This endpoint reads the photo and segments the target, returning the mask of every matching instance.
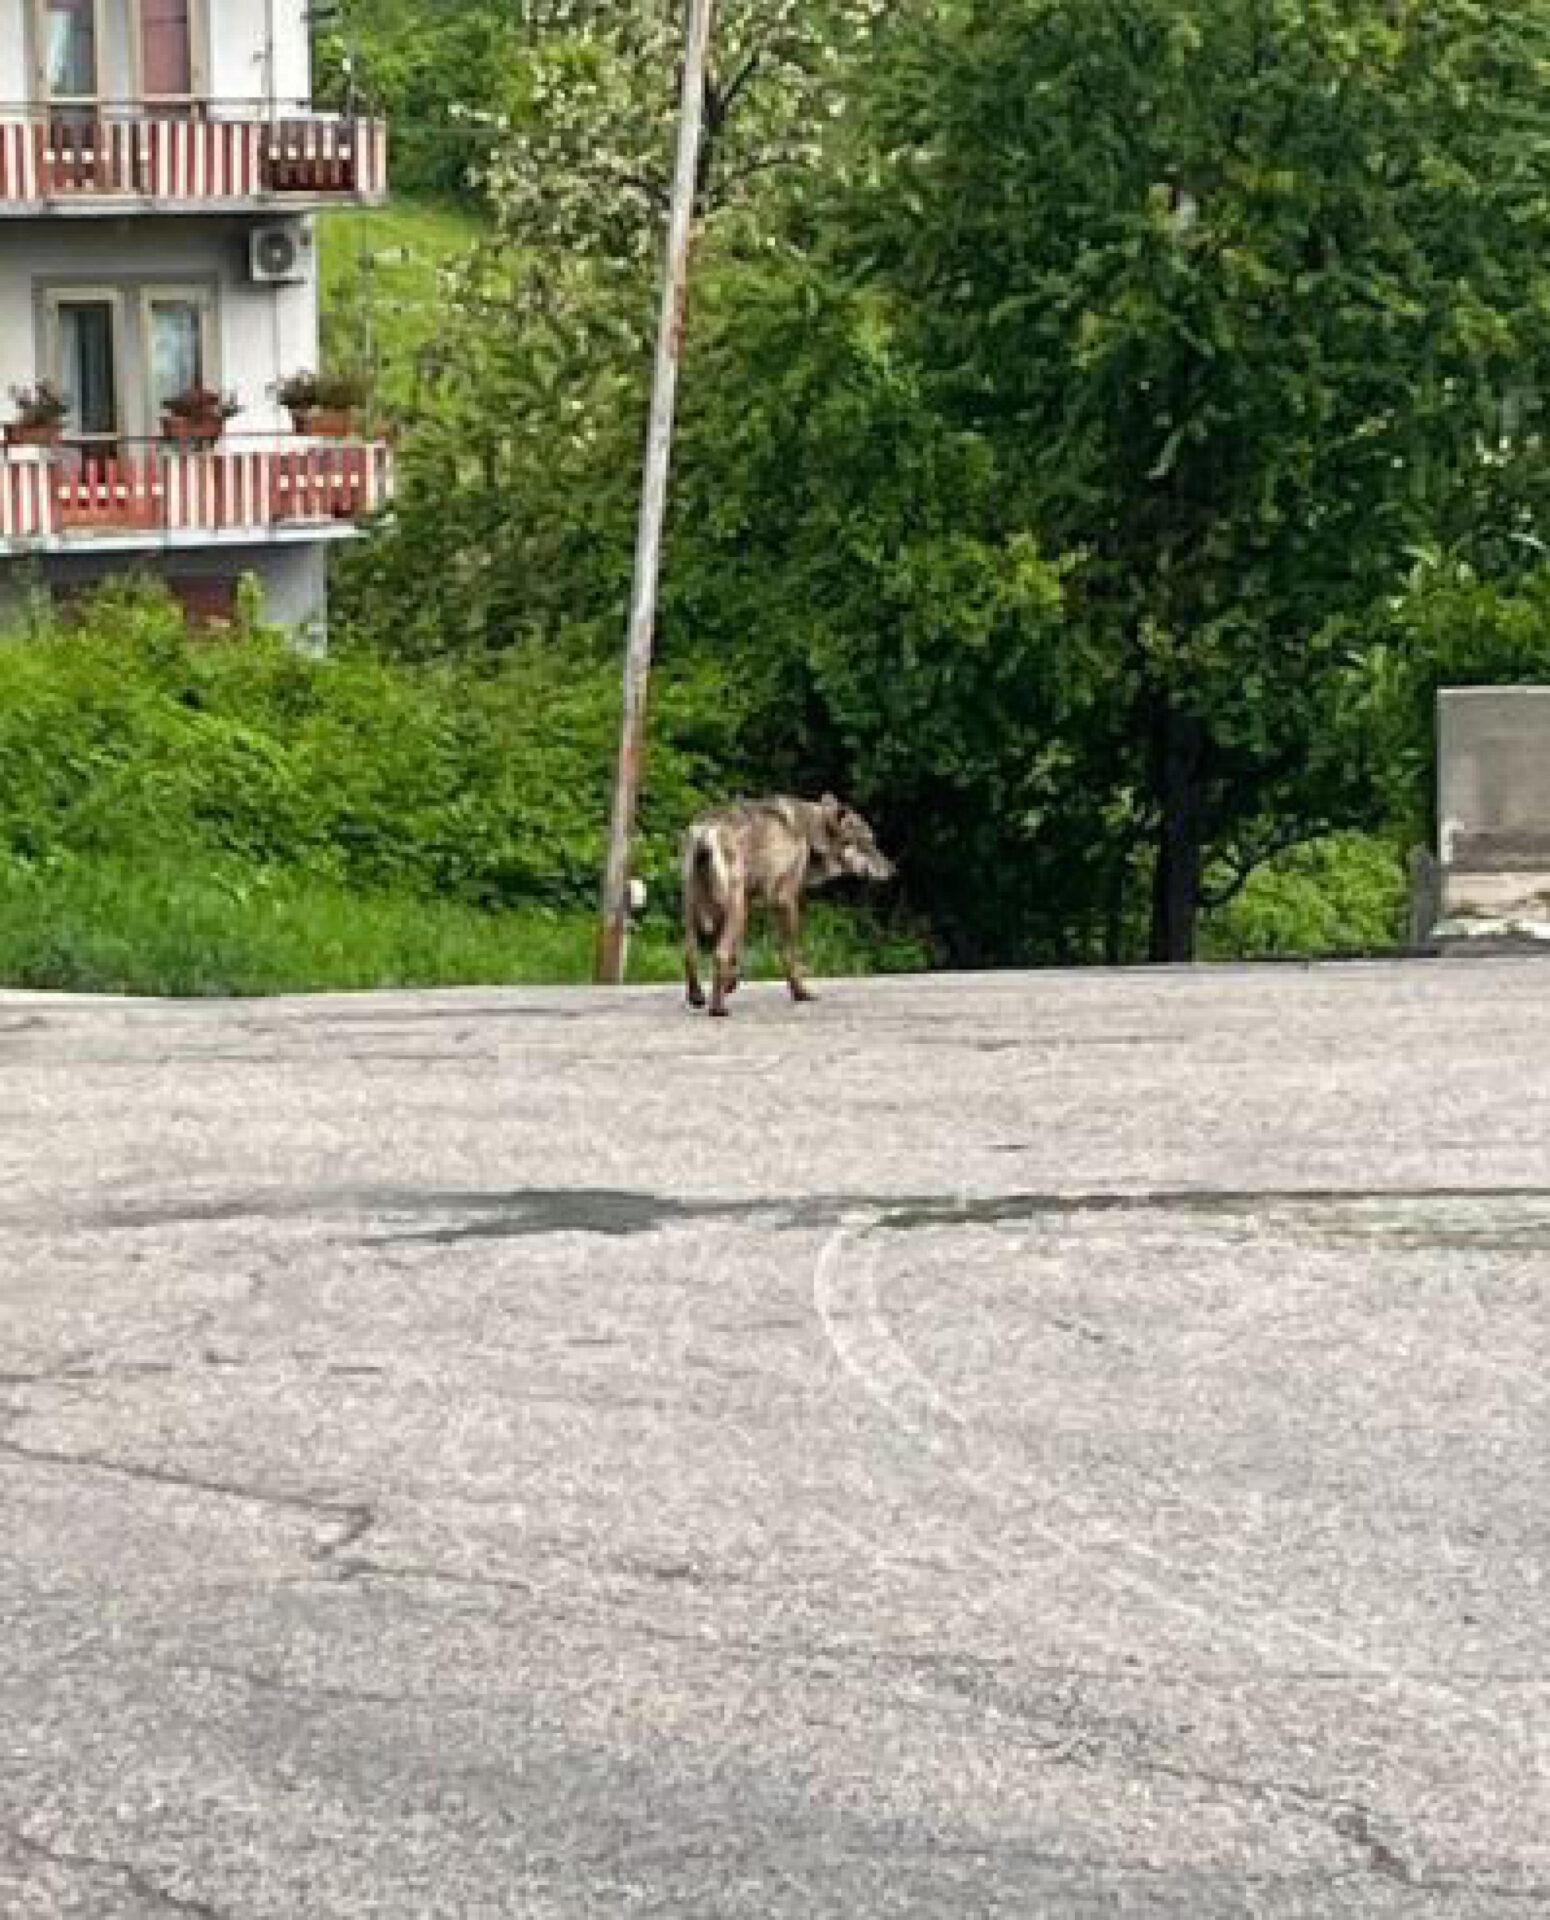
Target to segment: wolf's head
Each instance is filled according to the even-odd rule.
[[[820,852],[830,877],[845,876],[882,883],[891,880],[896,868],[878,846],[872,827],[861,814],[830,794],[825,794],[819,804],[821,840]]]

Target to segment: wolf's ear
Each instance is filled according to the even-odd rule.
[[[832,792],[825,792],[819,802],[820,809],[828,820],[835,822],[839,820],[843,812],[843,805]]]

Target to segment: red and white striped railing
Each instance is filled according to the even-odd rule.
[[[119,109],[97,115],[13,113],[0,108],[0,211],[60,203],[111,209],[110,203],[128,200],[200,204],[328,200],[381,201],[387,193],[387,131],[382,121],[303,114],[278,117],[178,117]]]
[[[55,452],[0,457],[0,546],[14,546],[79,536],[219,534],[356,523],[378,512],[391,497],[391,451],[384,443],[332,442],[264,449],[149,449],[103,455]]]

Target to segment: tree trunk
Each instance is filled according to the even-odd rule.
[[[1115,858],[1109,874],[1104,912],[1103,943],[1104,965],[1117,968],[1125,962],[1125,916],[1128,873],[1131,857],[1131,845],[1128,838]]]
[[[1149,957],[1154,962],[1186,962],[1194,959],[1196,926],[1200,905],[1203,859],[1205,732],[1197,717],[1180,711],[1163,696],[1154,711],[1154,745],[1155,791],[1160,813],[1153,878],[1152,914]]]

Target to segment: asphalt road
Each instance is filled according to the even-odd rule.
[[[754,986],[722,1026],[686,1015],[668,994],[463,993],[182,1006],[0,995],[0,1915],[202,1920],[979,1916],[1518,1916],[1550,1909],[1550,976],[1540,961],[1016,977],[837,985],[804,1011]]]

